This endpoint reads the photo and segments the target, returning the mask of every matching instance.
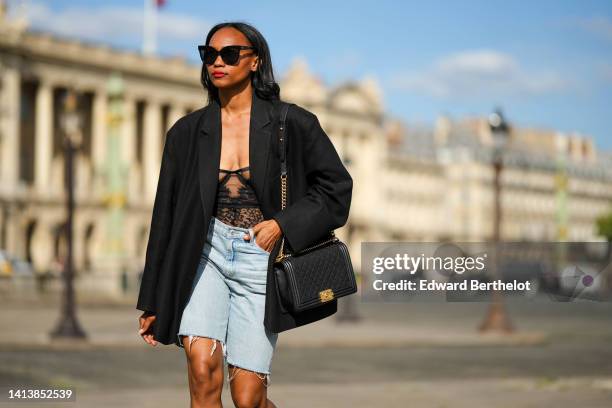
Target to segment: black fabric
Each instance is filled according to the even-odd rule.
[[[179,345],[177,335],[181,317],[191,289],[215,204],[219,173],[221,138],[221,113],[219,103],[214,102],[181,118],[167,132],[156,195],[154,202],[144,270],[136,308],[156,314],[153,332],[158,343]],[[261,98],[253,91],[249,143],[249,163],[252,183],[265,219],[277,219],[285,237],[285,244],[297,251],[322,238],[326,232],[343,226],[348,218],[352,193],[353,181],[315,115],[302,107],[293,106],[287,118],[287,129],[292,136],[287,147],[290,181],[287,208],[281,211],[278,145],[276,138],[277,119],[273,102]],[[276,291],[272,265],[282,241],[278,240],[269,258],[264,325],[274,331],[280,331],[321,316],[334,314],[338,308],[336,301],[297,317],[282,311]]]

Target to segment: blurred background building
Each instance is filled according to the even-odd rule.
[[[119,295],[136,291],[143,265],[165,134],[178,118],[205,105],[206,96],[199,83],[200,66],[193,65],[180,58],[161,58],[30,30],[25,21],[11,20],[0,10],[0,249],[31,264],[37,274],[47,274],[55,267],[60,272],[66,249],[64,226],[66,221],[62,114],[62,99],[68,90],[78,91],[81,145],[76,161],[76,211],[74,221],[76,286],[80,292]],[[338,235],[349,244],[358,271],[362,241],[490,241],[494,231],[493,139],[486,112],[482,117],[453,118],[441,116],[431,125],[403,123],[385,113],[382,92],[372,78],[327,86],[309,69],[305,60],[297,59],[280,80],[282,97],[315,112],[355,180],[350,220]],[[612,153],[598,151],[591,138],[580,134],[564,134],[551,129],[525,129],[510,127],[504,159],[501,202],[502,212],[501,239],[516,241],[600,241],[594,219],[610,211],[612,200]],[[120,262],[109,264],[109,237],[116,233],[108,219],[109,202],[117,204],[116,196],[108,198],[109,166],[120,166],[126,186],[118,199],[123,216]],[[112,106],[108,85],[119,75],[120,105]],[[114,125],[120,128],[119,150],[109,148],[109,131]]]

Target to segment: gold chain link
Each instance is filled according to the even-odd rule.
[[[282,210],[284,210],[286,205],[286,183],[287,175],[285,174],[286,175],[281,175],[281,204]],[[283,235],[280,248],[279,253],[276,259],[277,262],[283,259],[286,256],[283,254],[284,246],[284,235]]]
[[[281,176],[281,209],[284,210],[286,206],[286,200],[287,178],[287,174]],[[332,238],[328,240],[316,244],[310,247],[303,249],[300,253],[310,250],[330,242],[338,240],[333,230],[332,229],[331,234]],[[284,254],[284,235],[283,235],[279,252],[276,258],[277,262],[292,255],[288,254]],[[282,133],[284,130],[282,126],[280,129]],[[285,136],[281,135],[281,140]]]

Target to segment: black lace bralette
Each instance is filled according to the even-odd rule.
[[[215,210],[215,217],[230,225],[246,228],[250,228],[260,222],[264,220],[255,191],[251,183],[249,166],[233,170],[219,169],[219,180]]]

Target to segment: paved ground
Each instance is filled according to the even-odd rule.
[[[485,314],[487,303],[456,304],[427,302],[383,304],[360,303],[358,307],[362,320],[359,324],[335,326],[333,318],[282,334],[273,363],[270,397],[280,407],[539,407],[612,407],[612,304],[587,301],[554,304],[547,299],[529,301],[521,298],[507,301],[508,311],[519,333],[508,339],[479,337],[474,330]],[[82,306],[79,312],[80,322],[98,343],[87,347],[49,347],[44,336],[54,325],[58,315],[55,309],[38,304],[1,304],[0,327],[13,329],[0,331],[0,384],[6,386],[51,385],[76,387],[77,403],[37,404],[46,407],[161,407],[188,406],[184,351],[174,346],[151,347],[133,340],[138,312],[130,306]],[[224,391],[224,406],[233,407],[227,387]]]

